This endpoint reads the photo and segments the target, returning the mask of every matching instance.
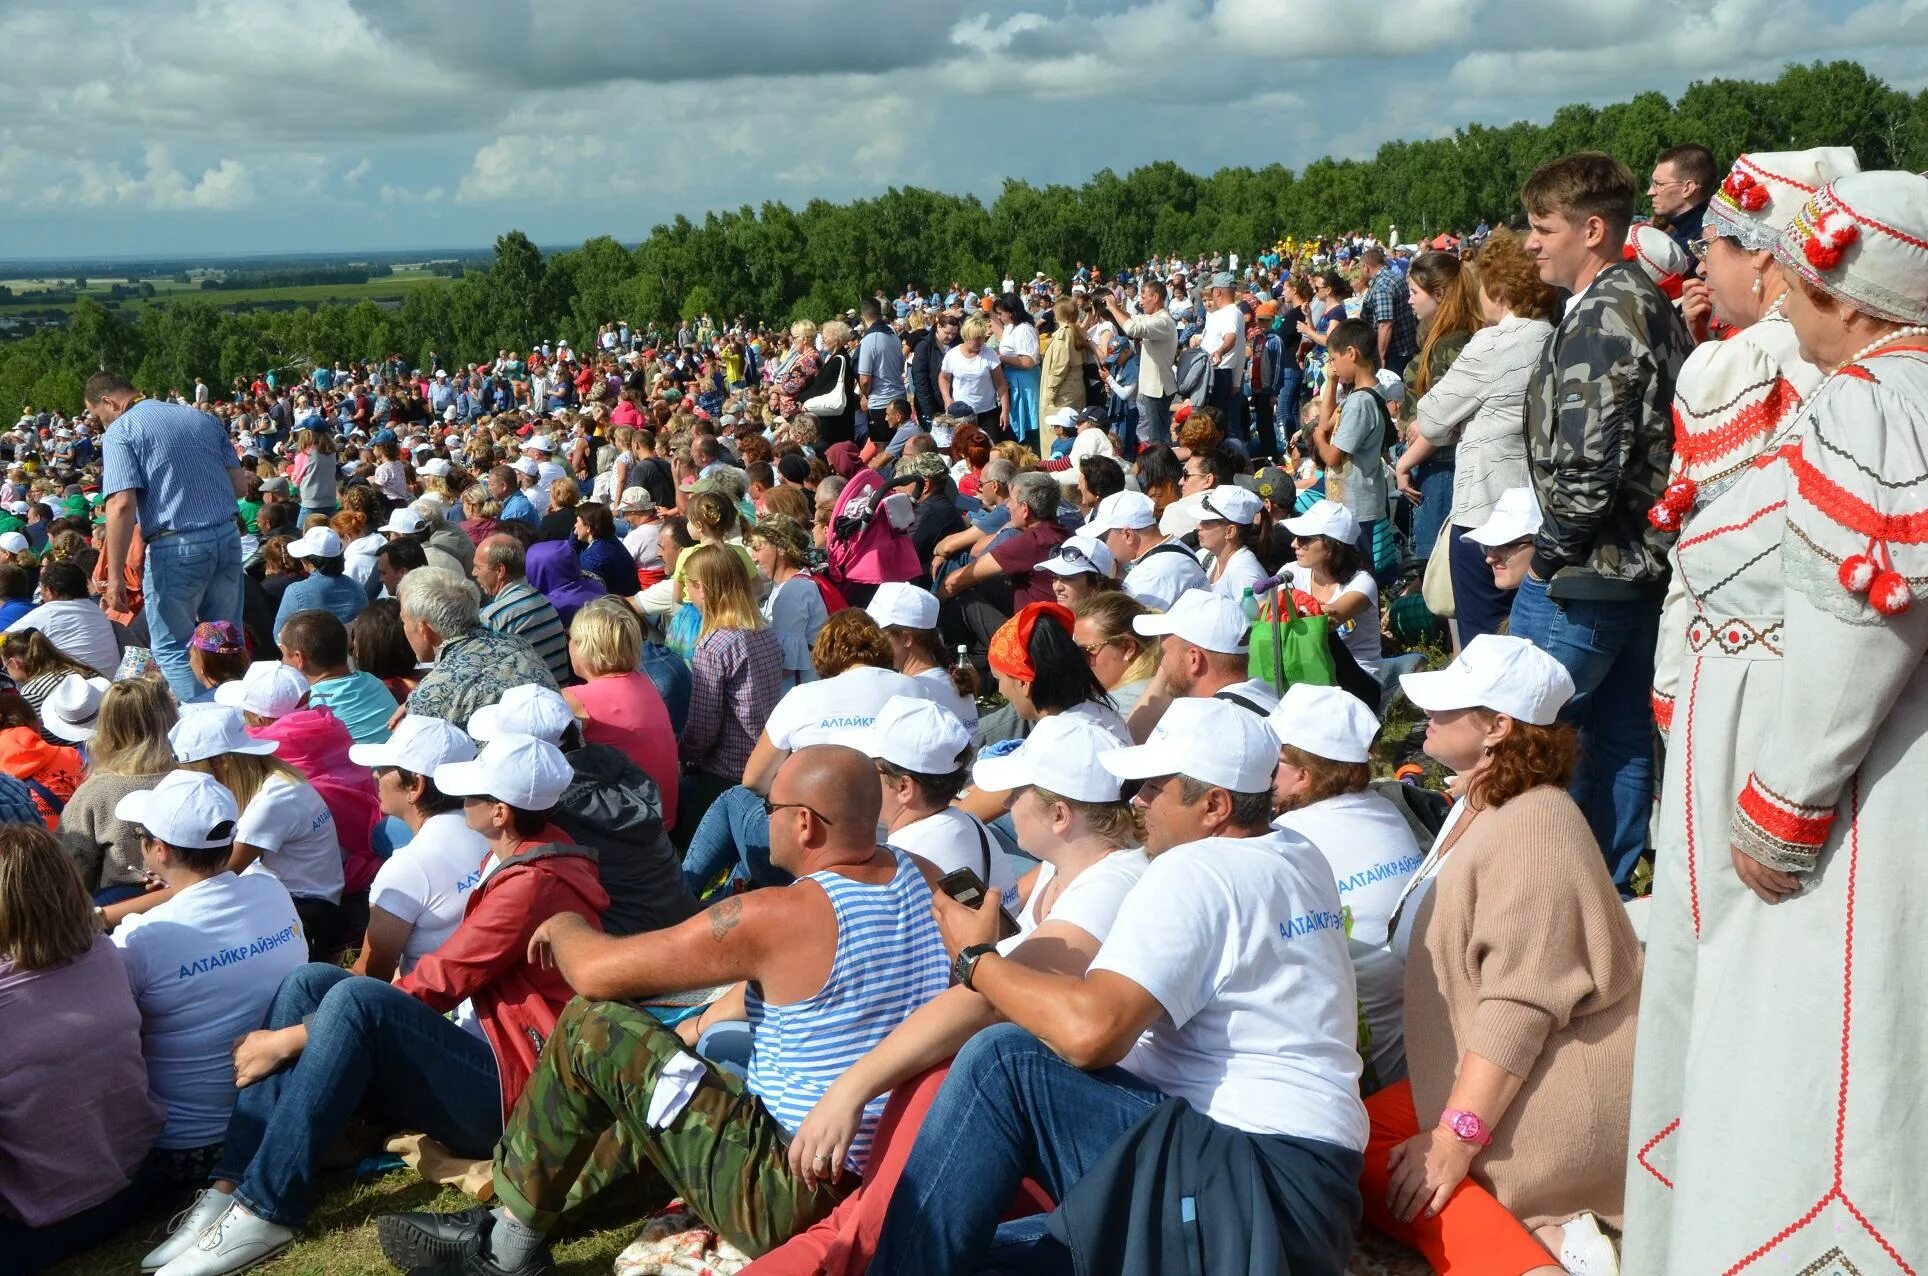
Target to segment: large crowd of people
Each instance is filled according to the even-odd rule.
[[[78,415],[25,409],[0,454],[0,1270],[34,1272],[130,1231],[158,1276],[228,1276],[275,1256],[308,1230],[341,1147],[406,1131],[485,1192],[469,1210],[382,1216],[380,1247],[399,1271],[537,1276],[585,1216],[645,1222],[674,1203],[707,1270],[757,1273],[1344,1272],[1367,1230],[1412,1248],[1440,1273],[1912,1272],[1928,1260],[1912,954],[1926,958],[1896,837],[1923,776],[1928,562],[1928,177],[1864,171],[1840,147],[1736,157],[1688,144],[1658,156],[1648,188],[1606,154],[1572,153],[1533,173],[1512,224],[1410,246],[1360,233],[1237,254],[879,294],[819,323],[623,323],[462,364],[381,355],[146,395],[113,368],[92,377]]]

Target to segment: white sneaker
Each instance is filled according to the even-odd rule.
[[[175,1216],[169,1224],[167,1239],[141,1259],[140,1268],[141,1273],[154,1273],[191,1246],[205,1229],[225,1212],[233,1199],[232,1194],[205,1187],[200,1191],[190,1205]]]
[[[277,1253],[293,1241],[296,1234],[293,1230],[256,1217],[237,1203],[231,1203],[225,1212],[204,1229],[193,1245],[163,1266],[156,1276],[231,1276]]]
[[[1559,1256],[1561,1265],[1570,1276],[1619,1276],[1617,1255],[1611,1240],[1601,1231],[1595,1216],[1589,1213],[1580,1215],[1564,1224],[1562,1242]]]

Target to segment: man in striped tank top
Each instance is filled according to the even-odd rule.
[[[932,917],[931,888],[915,861],[874,841],[881,797],[872,761],[853,749],[825,744],[797,750],[779,769],[769,794],[772,862],[798,878],[794,885],[727,898],[696,918],[664,930],[612,940],[589,928],[544,924],[531,939],[531,951],[559,970],[579,996],[567,1007],[497,1146],[494,1173],[499,1210],[385,1216],[378,1227],[385,1254],[402,1270],[525,1276],[554,1271],[547,1240],[565,1210],[623,1178],[647,1178],[659,1205],[679,1196],[728,1242],[758,1256],[827,1214],[859,1181],[884,1099],[875,1100],[842,1168],[810,1186],[789,1171],[785,1154],[792,1134],[834,1080],[949,982],[949,961]],[[700,1022],[747,1018],[755,1035],[746,1081],[692,1054],[678,1036],[631,1000],[733,984]]]

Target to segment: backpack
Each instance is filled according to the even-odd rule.
[[[1210,368],[1210,358],[1202,349],[1186,348],[1180,352],[1177,358],[1175,372],[1175,395],[1177,399],[1201,402],[1209,378]]]
[[[849,608],[850,604],[839,588],[822,573],[813,571],[805,573],[816,586],[826,610],[826,615],[834,615]]]

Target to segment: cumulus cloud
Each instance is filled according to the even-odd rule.
[[[992,196],[1007,177],[1058,183],[1167,158],[1199,170],[1369,153],[1388,138],[1432,136],[1463,122],[1543,118],[1569,100],[1611,101],[1650,87],[1677,94],[1695,77],[1776,75],[1785,61],[1852,56],[1909,91],[1928,83],[1928,0],[1388,0],[1347,9],[1288,0],[961,0],[951,5],[875,0],[714,0],[678,5],[592,0],[7,0],[0,4],[0,42],[18,54],[0,81],[0,239],[31,251],[66,251],[81,226],[114,240],[178,233],[182,245],[304,248],[379,246],[405,227],[413,242],[480,243],[517,224],[549,243],[600,232],[636,238],[657,220],[768,200],[842,199],[908,183]],[[75,30],[103,33],[72,57]]]

